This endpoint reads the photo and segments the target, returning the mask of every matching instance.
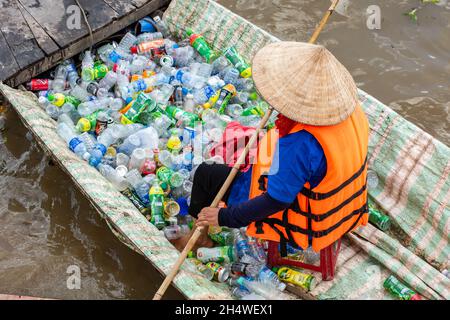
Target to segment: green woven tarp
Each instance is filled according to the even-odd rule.
[[[337,275],[333,281],[321,282],[311,294],[322,299],[334,298],[343,299],[388,299],[392,297],[383,289],[382,283],[390,274],[394,274],[423,296],[430,299],[450,299],[450,280],[439,272],[448,268],[450,249],[449,245],[450,153],[449,148],[406,120],[389,108],[363,91],[360,91],[360,100],[369,120],[371,129],[369,148],[369,167],[377,173],[380,181],[376,188],[369,190],[371,199],[387,213],[394,223],[388,235],[369,225],[348,236],[338,260]],[[223,50],[233,44],[249,62],[260,48],[269,43],[280,40],[213,1],[205,0],[173,0],[165,14],[165,18],[171,31],[180,38],[185,38],[185,30],[189,28],[203,35],[216,50]]]

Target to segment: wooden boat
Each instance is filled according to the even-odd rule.
[[[337,275],[333,281],[320,281],[320,275],[316,276],[319,283],[313,291],[306,293],[297,288],[296,295],[286,294],[286,298],[323,299],[392,299],[382,286],[384,280],[392,273],[427,299],[450,299],[450,280],[440,273],[449,266],[450,249],[448,241],[450,212],[448,203],[450,199],[450,149],[365,92],[359,91],[361,103],[369,119],[371,130],[369,149],[369,168],[376,172],[379,179],[378,185],[369,190],[371,200],[388,214],[393,222],[393,227],[390,232],[385,233],[370,225],[350,234],[344,240],[337,264]],[[178,256],[178,252],[155,227],[148,222],[134,207],[131,203],[94,169],[71,153],[55,131],[55,122],[41,109],[35,96],[31,93],[14,89],[4,84],[0,84],[0,91],[8,100],[46,153],[52,156],[96,209],[117,237],[125,244],[145,257],[162,275],[166,275]],[[163,14],[171,32],[179,38],[185,29],[190,28],[202,34],[215,49],[222,50],[232,43],[249,62],[254,54],[267,43],[279,40],[263,30],[211,0],[173,0]],[[186,262],[172,284],[188,299],[231,299],[227,286],[204,279],[191,263]],[[74,55],[87,47],[87,42],[70,52]],[[160,1],[161,9],[166,4]]]

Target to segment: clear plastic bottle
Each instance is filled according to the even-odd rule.
[[[78,138],[74,128],[70,126],[66,123],[62,122],[57,125],[57,132],[59,136],[63,138],[68,145],[71,151],[81,158],[85,159],[89,158],[89,154],[86,147],[81,139]]]
[[[246,255],[247,255],[251,256],[252,254],[248,241],[245,236],[246,235],[243,235],[239,229],[232,229],[232,231],[234,238],[234,244],[238,258],[240,259]]]
[[[50,104],[46,106],[45,110],[48,115],[53,119],[57,119],[62,113],[62,110],[56,106],[52,104]]]
[[[99,87],[97,93],[97,97],[105,97],[111,88],[116,84],[117,80],[117,75],[116,73],[112,71],[108,71],[108,73],[101,79],[99,83]]]
[[[169,30],[165,22],[159,16],[155,16],[153,19],[158,30],[163,36],[165,38],[166,38],[170,35]]]
[[[62,66],[63,64],[66,68],[67,74],[67,79],[70,86],[72,88],[76,86],[78,81],[79,77],[74,60],[72,59],[68,59],[64,61],[63,60]]]
[[[126,154],[130,157],[132,153],[135,149],[140,147],[141,146],[141,142],[139,136],[135,135],[137,134],[133,134],[124,140],[124,142],[118,147],[118,151]]]
[[[90,50],[86,50],[88,51],[85,51],[81,66],[82,70],[81,73],[81,77],[83,81],[88,82],[92,81],[94,78],[94,60],[93,58]]]
[[[225,56],[219,56],[212,64],[213,68],[212,71],[212,75],[216,75],[218,74],[229,66],[230,66],[228,59],[227,60]]]
[[[124,178],[124,177],[119,174],[114,168],[109,165],[100,164],[98,167],[99,172],[108,180],[109,180],[118,191],[122,191],[126,189],[128,187],[128,183]]]
[[[89,100],[91,95],[87,92],[86,88],[84,88],[81,86],[77,84],[71,89],[70,93],[72,96],[78,99],[82,102],[85,102]]]
[[[127,32],[121,40],[118,45],[118,48],[120,48],[124,50],[125,51],[129,51],[130,48],[137,42],[137,38],[131,32]]]
[[[139,171],[135,169],[133,169],[128,171],[128,173],[124,176],[127,181],[132,187],[140,199],[145,205],[149,205],[149,199],[148,194],[150,187],[143,179]]]
[[[203,104],[207,102],[216,92],[211,86],[207,85],[202,88],[194,90],[193,93],[194,102],[197,104]],[[194,111],[189,111],[192,112]]]
[[[194,49],[190,46],[185,46],[187,47],[181,47],[174,49],[172,55],[174,59],[174,65],[177,67],[185,67],[189,65],[190,65],[193,60],[194,54],[195,53]]]
[[[226,84],[234,84],[237,80],[239,77],[239,72],[238,70],[234,68],[231,68],[224,74],[223,79],[224,80]]]
[[[57,67],[55,71],[55,75],[52,86],[54,91],[59,92],[60,92],[64,91],[67,77],[67,67],[62,64]]]
[[[243,108],[240,104],[231,104],[226,107],[226,114],[233,118],[238,118],[242,113],[244,109]]]
[[[267,254],[266,256],[265,250],[263,246],[258,240],[258,239],[252,237],[248,237],[248,243],[250,247],[252,254],[252,256],[260,262],[265,264],[267,259]]]
[[[275,290],[269,286],[264,285],[262,282],[253,281],[245,278],[241,277],[236,280],[237,281],[235,282],[244,287],[248,290],[267,299],[272,300],[279,300],[281,299],[279,291]]]
[[[144,32],[146,33],[142,33],[137,36],[137,43],[139,44],[145,42],[151,41],[164,38],[161,32],[155,32],[149,33],[151,32]]]
[[[107,97],[109,98],[103,98],[95,100],[83,102],[78,107],[78,113],[82,116],[86,116],[91,114],[99,110],[106,109],[110,103],[111,102],[111,98]]]
[[[141,148],[137,148],[132,152],[128,166],[129,170],[136,169],[140,172],[142,172],[142,167],[145,161],[145,155],[146,157],[145,150]]]
[[[175,240],[180,238],[190,233],[190,228],[186,225],[169,225],[171,226],[166,226],[163,230],[164,234],[168,240]]]

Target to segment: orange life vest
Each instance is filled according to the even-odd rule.
[[[292,129],[290,133],[306,130],[315,137],[320,144],[325,154],[327,165],[327,171],[325,177],[315,188],[311,189],[308,181],[290,207],[267,218],[248,225],[247,232],[249,236],[290,244],[305,249],[310,246],[317,252],[333,243],[347,233],[362,225],[366,225],[368,221],[367,192],[367,155],[369,130],[367,118],[361,108],[357,107],[351,116],[339,124],[330,126],[314,126],[299,124]],[[253,167],[252,178],[250,190],[250,198],[254,198],[267,190],[267,174],[271,166],[278,138],[276,130],[270,130],[263,138],[258,147],[257,159]],[[280,163],[291,159],[279,159]]]

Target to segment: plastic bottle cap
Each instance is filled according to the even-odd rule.
[[[138,53],[137,46],[134,46],[130,47],[130,49],[131,53],[136,54]]]
[[[190,37],[190,43],[191,45],[201,36],[198,34],[192,34]]]

